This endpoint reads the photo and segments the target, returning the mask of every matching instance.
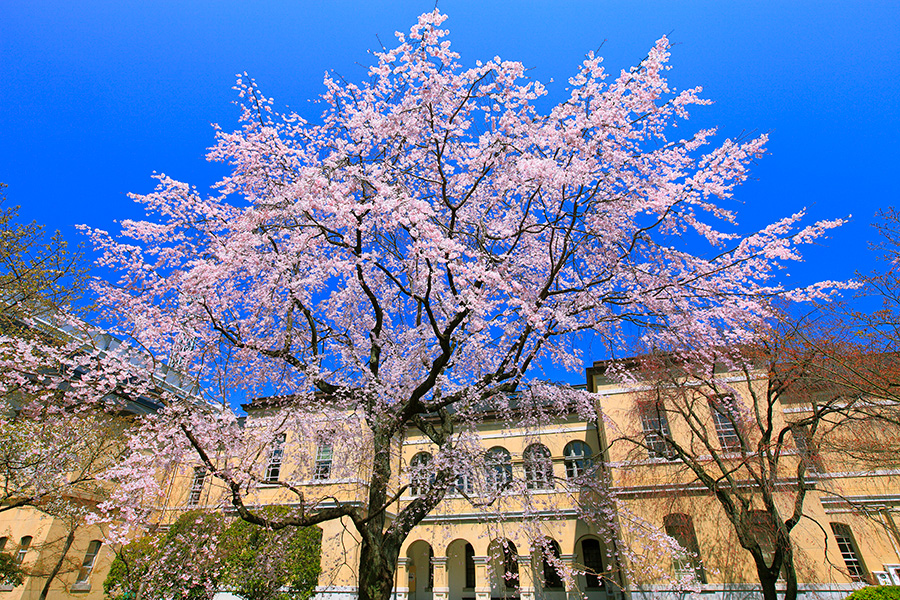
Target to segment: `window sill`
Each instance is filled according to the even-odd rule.
[[[15,586],[7,585],[0,585],[0,592],[7,592],[15,590]]]
[[[70,592],[80,592],[82,593],[91,591],[91,584],[88,582],[77,583],[73,584],[70,588]]]

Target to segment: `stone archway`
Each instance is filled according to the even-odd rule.
[[[406,553],[407,565],[408,600],[432,600],[434,584],[433,550],[430,544],[422,540],[418,540],[409,545]],[[398,587],[403,587],[403,582],[401,581]]]
[[[488,548],[488,569],[490,577],[491,599],[520,598],[519,579],[519,560],[518,551],[514,543],[504,538],[492,540]]]
[[[477,584],[476,579],[475,553],[473,545],[465,539],[456,539],[447,546],[446,558],[447,580],[449,591],[449,600],[475,600],[476,596],[475,588]]]

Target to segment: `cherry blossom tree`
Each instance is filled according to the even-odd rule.
[[[103,495],[98,477],[120,453],[122,423],[109,417],[107,409],[118,412],[122,407],[120,392],[137,397],[148,390],[137,376],[146,371],[145,365],[132,365],[130,357],[136,354],[81,318],[86,308],[83,298],[87,279],[87,269],[80,249],[72,249],[59,233],[49,234],[38,223],[19,223],[17,207],[0,208],[0,513],[28,505],[59,514],[64,498]],[[0,204],[5,187],[0,183]]]
[[[103,266],[120,271],[118,282],[95,284],[105,315],[145,349],[195,375],[210,403],[205,408],[175,400],[134,434],[131,455],[114,475],[123,482],[118,505],[130,507],[155,492],[156,474],[183,461],[199,461],[227,491],[227,500],[244,520],[276,529],[342,518],[351,521],[360,537],[359,598],[390,598],[400,545],[414,526],[440,502],[456,476],[453,465],[461,441],[454,429],[478,408],[528,387],[536,367],[549,362],[571,369],[581,368],[580,335],[591,335],[613,353],[626,351],[636,330],[648,343],[669,344],[675,331],[728,345],[752,340],[754,327],[769,316],[767,298],[785,293],[794,298],[822,296],[832,286],[827,283],[787,292],[773,279],[777,268],[841,221],[801,226],[801,211],[748,236],[738,235],[729,202],[735,186],[747,179],[750,162],[763,155],[766,136],[713,143],[714,129],[678,137],[691,105],[705,105],[698,88],[676,91],[666,82],[670,42],[662,37],[636,67],[609,77],[597,56],[589,54],[569,81],[566,98],[545,112],[546,87],[525,77],[524,65],[496,58],[464,67],[441,28],[446,17],[437,11],[423,15],[393,49],[380,52],[366,82],[352,83],[326,74],[323,118],[314,124],[293,113],[280,113],[246,74],[237,81],[242,128],[230,133],[220,128],[208,158],[231,166],[210,196],[160,173],[154,192],[133,197],[147,208],[149,220],[123,221],[120,235],[89,229]],[[285,519],[266,519],[244,500],[264,477],[260,448],[277,440],[286,420],[272,417],[269,433],[241,430],[230,407],[233,401],[260,395],[283,398],[295,413],[349,410],[359,417],[368,443],[356,446],[368,468],[363,503],[319,503],[309,492],[286,481],[275,482],[294,495],[304,511]],[[438,446],[426,491],[401,508],[391,460],[394,439],[410,424],[419,428]],[[343,428],[333,429],[333,446],[351,443]],[[572,400],[560,390],[547,396],[561,405]],[[228,460],[228,456],[258,457],[256,461]]]

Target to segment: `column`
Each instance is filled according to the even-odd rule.
[[[440,557],[435,556],[431,558],[434,571],[434,583],[432,600],[449,600],[449,581],[447,567],[448,558],[446,556]]]
[[[475,596],[477,600],[490,600],[491,594],[491,587],[489,573],[489,557],[485,557],[475,556],[474,559],[476,579]]]
[[[565,555],[560,555],[560,560],[563,566],[562,577],[566,594],[568,600],[579,600],[582,596],[577,586],[576,571],[575,565],[576,561],[576,555],[572,554]]]
[[[530,555],[518,555],[517,560],[519,567],[519,580],[520,600],[535,600],[534,573],[532,566],[532,559]]]
[[[412,561],[408,558],[398,558],[397,567],[397,584],[395,590],[395,594],[396,600],[408,600],[409,588],[409,566]]]

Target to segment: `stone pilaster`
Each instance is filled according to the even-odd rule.
[[[520,600],[535,600],[534,573],[532,565],[532,559],[530,555],[518,555],[517,560],[519,567],[519,582]]]
[[[575,571],[576,555],[571,554],[567,555],[560,555],[560,560],[563,566],[563,571],[561,574],[563,581],[566,594],[568,600],[578,600],[582,597],[580,592],[577,587],[577,580]]]
[[[449,579],[447,567],[447,556],[441,557],[436,556],[431,559],[434,571],[434,577],[433,600],[449,600]]]
[[[399,558],[397,564],[397,585],[395,589],[395,596],[396,600],[408,600],[409,590],[409,566],[412,561],[408,558]]]
[[[491,589],[489,572],[489,557],[485,557],[475,556],[474,560],[476,579],[475,596],[476,600],[490,600],[491,594]]]

